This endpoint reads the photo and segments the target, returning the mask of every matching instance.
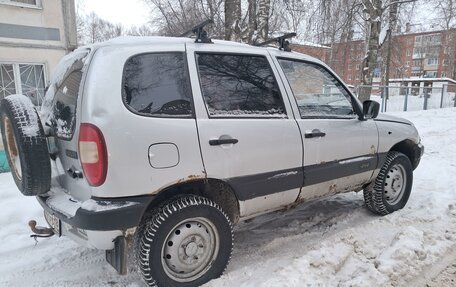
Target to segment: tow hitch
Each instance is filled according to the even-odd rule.
[[[28,224],[34,234],[30,235],[30,237],[32,237],[36,239],[37,237],[42,238],[47,238],[52,236],[55,235],[55,234],[52,228],[48,227],[45,227],[37,226],[37,222],[35,220],[31,220]]]

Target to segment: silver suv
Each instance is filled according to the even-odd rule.
[[[47,92],[46,100],[38,113],[26,97],[18,95],[5,98],[1,104],[1,123],[3,138],[14,178],[22,194],[35,196],[44,209],[49,228],[39,228],[32,222],[32,229],[39,236],[64,235],[88,247],[106,250],[107,261],[121,274],[127,273],[127,261],[135,262],[148,286],[197,286],[221,275],[229,262],[233,246],[233,224],[269,212],[290,207],[297,203],[338,193],[363,190],[367,208],[383,216],[404,207],[411,193],[413,172],[419,163],[423,150],[417,130],[408,120],[385,115],[378,116],[379,104],[370,100],[361,104],[336,74],[322,62],[306,55],[289,51],[282,38],[281,48],[259,47],[224,41],[195,41],[189,38],[122,38],[78,49],[63,59]]]

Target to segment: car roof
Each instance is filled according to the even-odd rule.
[[[153,36],[123,36],[111,39],[107,41],[87,45],[80,48],[96,48],[110,46],[125,45],[129,46],[142,45],[148,45],[171,44],[188,44],[196,42],[194,39],[185,37],[175,37]],[[220,40],[213,39],[213,42],[217,45],[237,46],[242,47],[252,47],[251,45],[235,42],[230,41]]]
[[[76,49],[75,51],[85,49],[96,50],[104,47],[127,46],[157,45],[188,44],[195,44],[195,38],[181,37],[148,36],[123,36],[121,37],[117,37],[106,41],[88,45]],[[293,58],[318,63],[327,67],[325,63],[318,59],[302,53],[293,51],[291,52],[283,51],[272,45],[266,46],[255,46],[243,43],[215,39],[211,39],[215,44],[199,44],[202,45],[216,45],[219,50],[223,50],[223,47],[231,48],[230,51],[234,47],[238,47],[240,53],[244,49],[252,49],[268,50],[270,54],[279,57]]]

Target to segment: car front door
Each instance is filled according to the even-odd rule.
[[[270,65],[271,58],[267,52],[252,48],[243,48],[243,54],[238,53],[240,47],[234,47],[230,53],[230,47],[224,48],[223,52],[214,51],[212,46],[187,45],[189,61],[189,67],[192,80],[201,150],[207,177],[224,180],[233,188],[240,203],[241,216],[248,216],[276,209],[294,202],[297,198],[303,182],[302,165],[303,148],[299,128],[292,114],[290,102],[283,98],[284,93],[283,84],[276,82],[276,76]]]
[[[354,190],[368,183],[377,164],[378,132],[373,120],[359,120],[359,105],[337,78],[323,65],[312,62],[286,58],[277,58],[277,63],[281,68],[281,76],[288,82],[287,91],[292,97],[292,103],[298,116],[297,121],[301,130],[304,147],[304,186],[300,195],[300,199],[309,199],[339,192]]]

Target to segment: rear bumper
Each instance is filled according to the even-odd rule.
[[[62,191],[52,193],[46,196],[38,196],[37,199],[46,212],[55,216],[68,225],[84,230],[101,231],[124,230],[138,226],[143,215],[149,204],[152,200],[154,196],[146,196],[123,198],[92,198],[83,202],[76,200]]]

